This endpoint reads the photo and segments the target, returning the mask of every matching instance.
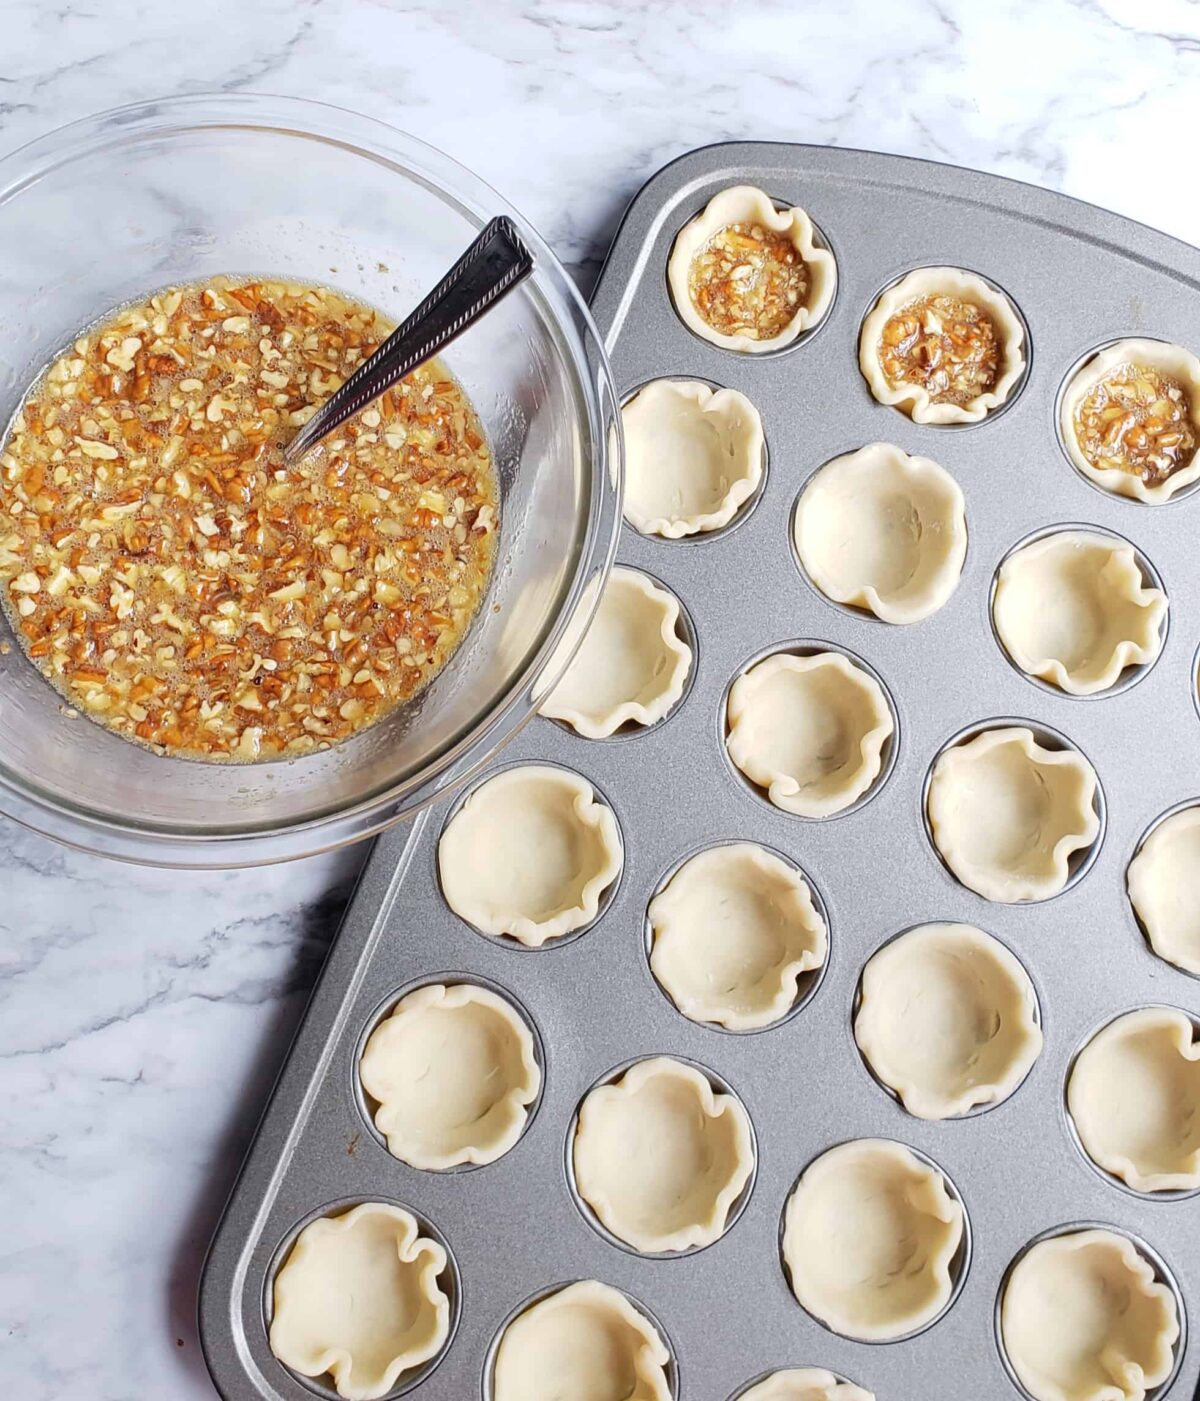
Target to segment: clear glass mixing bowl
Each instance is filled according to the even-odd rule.
[[[57,839],[107,855],[162,865],[218,867],[289,859],[355,840],[408,815],[475,771],[532,714],[567,657],[556,645],[594,575],[608,569],[619,525],[620,471],[617,403],[600,339],[571,281],[539,237],[517,217],[538,262],[535,274],[452,347],[445,358],[475,404],[494,448],[501,491],[501,525],[494,578],[473,627],[451,662],[423,693],[373,728],[321,754],[251,766],[227,766],[156,756],[71,713],[0,624],[0,755],[0,811]],[[492,190],[440,153],[376,121],[311,102],[239,94],[196,97],[126,107],[69,125],[0,161],[0,424],[7,424],[31,381],[82,327],[117,305],[164,285],[224,273],[277,273],[334,286],[400,317],[436,281],[491,215],[514,212]]]

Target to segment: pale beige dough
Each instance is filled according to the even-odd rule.
[[[975,274],[954,267],[930,267],[914,270],[882,294],[863,322],[859,346],[859,365],[876,401],[899,408],[920,424],[946,424],[979,422],[1007,400],[1025,371],[1024,331],[1021,322],[1008,299]],[[992,319],[1001,353],[999,375],[991,390],[963,404],[933,402],[923,386],[906,382],[893,386],[884,374],[879,360],[878,349],[883,330],[890,318],[914,301],[939,294],[952,296],[981,308]]]
[[[1121,1015],[1095,1035],[1077,1057],[1068,1082],[1068,1106],[1083,1148],[1098,1165],[1141,1193],[1192,1190],[1200,1186],[1200,1051],[1192,1019],[1180,1009],[1151,1007]]]
[[[797,1302],[837,1333],[867,1342],[900,1338],[932,1322],[948,1304],[954,1288],[950,1267],[963,1236],[964,1219],[961,1205],[949,1194],[944,1177],[901,1144],[886,1140],[866,1139],[847,1142],[826,1152],[806,1169],[785,1207],[783,1253]]]
[[[756,490],[763,475],[764,434],[758,411],[745,395],[733,389],[714,389],[699,381],[659,379],[645,386],[622,410],[626,469],[624,517],[641,533],[673,539],[713,531],[727,525]]]
[[[778,1371],[738,1396],[738,1401],[875,1401],[875,1395],[852,1383],[839,1381],[832,1372],[819,1368],[802,1368]]]
[[[1043,1038],[1037,1021],[1037,998],[1027,973],[1012,953],[989,934],[968,924],[927,924],[908,931],[883,946],[865,965],[854,1029],[858,1045],[876,1075],[897,1094],[908,1111],[918,1117],[939,1120],[962,1114],[979,1105],[1000,1103],[1015,1091],[1040,1053]]]
[[[799,334],[819,322],[831,305],[836,291],[837,267],[832,253],[815,245],[811,219],[801,207],[779,211],[764,191],[750,186],[735,186],[720,192],[677,234],[668,263],[668,282],[674,304],[682,320],[695,334],[722,348],[741,352],[760,353],[779,349],[795,341]],[[785,328],[774,337],[760,339],[741,333],[729,336],[715,329],[698,312],[689,293],[689,274],[694,257],[713,236],[734,224],[756,224],[769,231],[786,234],[808,271],[809,284],[806,296]]]
[[[675,596],[637,570],[617,565],[611,571],[587,633],[558,684],[540,708],[541,715],[566,722],[585,738],[607,738],[627,723],[648,726],[665,717],[682,696],[693,661],[691,648],[676,634],[681,610]]]
[[[453,910],[482,933],[495,936],[507,935],[535,948],[590,923],[597,915],[601,897],[621,872],[623,849],[615,817],[581,775],[547,765],[532,764],[502,771],[475,790],[447,825],[439,842],[438,859],[443,894]]]
[[[596,1280],[585,1280],[565,1287],[526,1308],[506,1328],[497,1350],[493,1382],[493,1401],[670,1401],[670,1386],[666,1371],[671,1355],[654,1325],[617,1290]]]
[[[946,603],[959,583],[966,552],[967,530],[963,493],[949,473],[928,458],[910,456],[894,445],[879,442],[834,459],[818,470],[799,498],[794,525],[794,540],[801,563],[816,587],[835,602],[865,609],[892,624],[910,624],[931,615]]]
[[[1038,743],[1030,729],[1018,726],[987,730],[944,751],[935,763],[928,792],[927,810],[935,844],[959,882],[993,902],[1015,903],[1047,899],[1062,890],[1070,877],[1070,855],[1091,847],[1099,833],[1099,820],[1093,805],[1097,787],[1095,771],[1077,750],[1052,750]]]
[[[364,1089],[378,1103],[373,1118],[393,1155],[417,1168],[439,1170],[466,1163],[490,1164],[512,1148],[522,1133],[541,1082],[532,1033],[521,1016],[506,999],[478,985],[427,985],[407,994],[369,1036],[358,1070]]]
[[[1051,1237],[1032,1246],[1019,1260],[1006,1282],[1001,1308],[1001,1333],[1009,1361],[1025,1388],[1038,1401],[1141,1401],[1170,1375],[1179,1327],[1174,1299],[1169,1289],[1156,1281],[1153,1267],[1127,1238],[1107,1229],[1090,1229]]]
[[[274,1310],[268,1338],[272,1352],[286,1366],[308,1378],[331,1374],[338,1394],[353,1401],[382,1397],[404,1376],[438,1354],[449,1336],[450,1304],[437,1279],[447,1268],[446,1254],[438,1243],[420,1236],[417,1222],[404,1208],[368,1201],[341,1215],[316,1219],[301,1231],[274,1282]]]
[[[708,848],[687,860],[650,904],[648,914],[652,932],[651,970],[680,1011],[691,1020],[718,1024],[739,1032],[769,1025],[787,1014],[796,999],[800,977],[825,963],[828,934],[803,875],[757,844],[742,842]]]
[[[1127,881],[1130,900],[1157,955],[1185,971],[1200,975],[1200,805],[1187,807],[1160,822],[1146,839],[1128,868]]]
[[[826,652],[805,656],[777,652],[740,675],[731,688],[727,706],[727,749],[734,763],[754,783],[767,790],[771,803],[787,812],[811,818],[829,817],[844,810],[867,792],[882,771],[884,746],[895,730],[886,696],[874,678],[839,653]]]
[[[1154,662],[1162,648],[1162,626],[1168,606],[1164,592],[1146,585],[1132,545],[1108,536],[1084,531],[1062,531],[1040,539],[1012,553],[1000,569],[993,602],[993,618],[1002,643],[1017,666],[1026,673],[1050,682],[1071,695],[1091,695],[1111,688],[1126,668]]]
[[[595,1087],[582,1102],[572,1148],[575,1178],[579,1194],[609,1231],[641,1253],[676,1252],[710,1244],[726,1232],[729,1212],[754,1172],[754,1151],[749,1119],[739,1101],[730,1094],[715,1092],[707,1077],[694,1067],[668,1057],[657,1057],[636,1063],[615,1082]]]

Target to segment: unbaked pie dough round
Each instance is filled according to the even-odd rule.
[[[830,252],[815,245],[812,221],[802,208],[779,210],[761,189],[739,185],[720,192],[677,235],[668,264],[668,282],[677,312],[691,331],[711,343],[733,351],[759,353],[781,349],[820,321],[832,303],[836,288],[836,261]]]
[[[759,787],[766,789],[771,803],[787,812],[810,818],[830,817],[849,807],[868,791],[881,773],[885,745],[895,730],[887,698],[877,680],[838,652],[818,652],[807,656],[779,652],[755,664],[734,682],[727,701],[727,749],[737,768]]]
[[[1184,970],[1200,976],[1200,804],[1182,809],[1161,821],[1145,840],[1128,868],[1127,882],[1130,899],[1156,955]]]
[[[1162,627],[1168,607],[1165,593],[1146,584],[1133,547],[1126,542],[1093,532],[1067,530],[1045,536],[1011,553],[999,571],[992,609],[999,639],[1018,668],[1073,695],[1091,695],[1114,686],[1126,668],[1151,664],[1163,648]]]
[[[540,708],[543,716],[564,721],[586,738],[605,738],[629,723],[648,727],[665,717],[682,696],[693,661],[691,648],[677,634],[681,608],[675,596],[636,569],[618,566],[611,571],[587,633],[560,681]]]
[[[1068,1082],[1068,1107],[1084,1150],[1098,1166],[1140,1192],[1190,1191],[1200,1187],[1200,1047],[1194,1022],[1184,1011],[1166,1007],[1151,1007],[1124,1014],[1108,1024],[1090,1040],[1077,1057]]]
[[[1101,828],[1094,805],[1098,784],[1090,763],[1075,749],[1052,750],[1039,743],[1028,728],[1017,726],[986,730],[943,751],[935,762],[928,791],[927,812],[934,842],[946,863],[961,883],[992,902],[1015,903],[1048,899],[1065,888],[1071,875],[1070,857],[1093,846]]]
[[[417,1220],[401,1207],[368,1201],[341,1215],[317,1218],[301,1231],[275,1279],[269,1341],[272,1352],[286,1366],[307,1378],[331,1374],[339,1396],[359,1401],[385,1396],[402,1376],[435,1357],[445,1345],[450,1331],[450,1302],[438,1281],[448,1264],[442,1245],[420,1235]]]
[[[951,475],[930,459],[910,456],[892,444],[877,442],[832,460],[817,471],[799,498],[794,525],[794,541],[802,566],[817,588],[836,603],[866,609],[888,623],[909,624],[929,616],[946,603],[958,584],[966,554],[967,532],[963,494]]]
[[[820,1368],[803,1368],[778,1371],[744,1392],[738,1394],[737,1401],[876,1401],[873,1394],[852,1383],[841,1381],[831,1372]]]
[[[530,1305],[505,1327],[495,1358],[492,1401],[663,1401],[670,1401],[671,1391],[666,1369],[672,1358],[656,1327],[616,1289],[593,1279],[569,1285]]]
[[[708,1078],[696,1068],[667,1056],[640,1061],[615,1081],[593,1088],[581,1105],[572,1147],[575,1181],[580,1196],[612,1234],[642,1253],[676,1252],[707,1246],[725,1234],[731,1211],[752,1175],[755,1159],[750,1121],[741,1103],[732,1094],[715,1092]]]
[[[858,1046],[876,1076],[896,1093],[910,1114],[937,1121],[963,1114],[977,1106],[998,1104],[1015,1092],[1043,1047],[1036,994],[1024,967],[1006,947],[982,930],[968,924],[927,924],[910,930],[886,943],[864,967],[854,1030]]]
[[[785,1016],[796,1001],[802,976],[824,965],[828,941],[826,925],[815,906],[808,884],[796,869],[759,845],[743,842],[710,847],[685,861],[647,909],[652,938],[650,965],[655,976],[681,1013],[693,1021],[719,1024],[731,1030],[742,1031],[768,1026]]]
[[[641,533],[675,539],[716,530],[730,524],[740,507],[755,494],[763,475],[764,436],[759,412],[742,392],[725,388],[715,390],[700,381],[662,379],[646,384],[622,410],[626,467],[624,517]]]
[[[440,1170],[467,1163],[483,1164],[495,1161],[514,1146],[525,1127],[541,1081],[532,1034],[524,1019],[505,998],[476,984],[424,985],[405,996],[370,1035],[359,1063],[362,1087],[377,1103],[373,1119],[393,1155],[419,1169]]]
[[[902,409],[918,424],[948,424],[978,422],[1008,400],[1026,368],[1023,326],[1008,298],[977,275],[953,267],[928,267],[914,270],[881,295],[863,322],[859,348],[860,367],[876,401]],[[896,356],[900,372],[909,361],[920,368],[916,379],[888,373],[888,360]]]
[[[479,931],[492,936],[508,935],[527,946],[537,947],[591,923],[597,916],[602,895],[616,881],[623,863],[623,848],[615,817],[581,775],[549,765],[531,764],[503,771],[478,786],[447,825],[438,844],[438,860],[442,889],[450,908]]]
[[[1005,1286],[1001,1309],[1001,1337],[1009,1362],[1024,1388],[1038,1401],[1139,1401],[1169,1377],[1174,1367],[1173,1348],[1180,1330],[1172,1291],[1156,1280],[1154,1268],[1128,1238],[1107,1229],[1088,1229],[1050,1237],[1031,1246],[1015,1265]]]
[[[1060,433],[1071,463],[1088,479],[1110,493],[1157,505],[1200,478],[1200,359],[1180,346],[1147,339],[1126,339],[1099,352],[1082,367],[1066,386],[1060,402]]]
[[[948,1305],[955,1287],[950,1268],[964,1235],[962,1206],[950,1194],[942,1174],[902,1145],[888,1140],[866,1139],[845,1143],[819,1156],[804,1172],[785,1207],[783,1253],[795,1299],[810,1313],[840,1335],[864,1341],[885,1341],[904,1337],[932,1323]]]

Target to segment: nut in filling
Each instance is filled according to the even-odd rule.
[[[1180,383],[1152,366],[1127,363],[1116,367],[1096,383],[1075,408],[1073,428],[1080,451],[1096,470],[1118,470],[1138,477],[1148,485],[1159,484],[1190,463],[1197,446],[1188,393]]]
[[[995,324],[987,312],[971,302],[943,293],[937,293],[916,299],[892,315],[884,325],[878,349],[879,363],[888,381],[894,386],[906,383],[921,386],[934,403],[965,405],[992,390],[1000,377],[1002,356]]]
[[[688,272],[688,292],[701,317],[722,336],[743,335],[756,340],[769,340],[780,335],[795,317],[809,290],[808,268],[789,235],[768,230],[758,223],[735,223],[720,230],[697,251]]]

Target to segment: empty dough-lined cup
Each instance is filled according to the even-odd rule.
[[[358,1065],[363,1090],[375,1101],[373,1120],[394,1156],[416,1168],[431,1170],[490,1163],[509,1152],[523,1132],[542,1083],[533,1034],[521,1013],[503,996],[473,983],[425,984],[406,995],[371,1032]]]
[[[445,1279],[452,1268],[443,1245],[421,1234],[416,1218],[400,1206],[367,1201],[339,1215],[317,1217],[301,1230],[274,1279],[269,1345],[276,1358],[293,1371],[311,1379],[331,1374],[338,1396],[363,1401],[385,1396],[398,1382],[411,1381],[446,1348],[452,1330],[451,1303]]]
[[[621,410],[625,444],[625,517],[640,533],[674,539],[716,531],[728,525],[758,490],[764,476],[764,436],[759,412],[743,393],[725,388],[715,390],[701,381],[658,379],[644,386]]]
[[[942,1172],[905,1146],[888,1140],[865,1139],[845,1143],[822,1154],[805,1170],[787,1202],[784,1213],[783,1258],[794,1295],[801,1306],[835,1332],[860,1341],[892,1341],[918,1332],[933,1323],[948,1307],[966,1270],[965,1212]]]
[[[732,1401],[875,1401],[874,1394],[850,1382],[839,1379],[836,1375],[822,1368],[800,1368],[777,1371],[736,1394]]]
[[[1005,559],[998,572],[991,611],[999,640],[1018,669],[1071,695],[1086,696],[1112,689],[1129,669],[1150,667],[1161,652],[1168,601],[1162,590],[1146,584],[1143,568],[1132,544],[1118,537],[1094,531],[1059,530],[1017,548]]]
[[[1141,1193],[1192,1192],[1200,1187],[1200,1047],[1194,1022],[1186,1012],[1169,1007],[1152,1007],[1125,1013],[1100,1030],[1080,1051],[1070,1072],[1067,1087],[1068,1108],[1083,1150],[1100,1169]]]
[[[933,843],[952,873],[966,887],[994,902],[1015,903],[1043,900],[1059,893],[1081,872],[1083,858],[1071,859],[1095,849],[1100,836],[1099,784],[1091,764],[1065,741],[1045,730],[1042,736],[1066,747],[1048,748],[1028,727],[1000,725],[951,742],[933,763],[926,796],[926,813]]]
[[[1160,820],[1143,840],[1127,871],[1128,896],[1156,955],[1193,975],[1200,975],[1200,803],[1182,808]]]
[[[681,604],[671,592],[638,570],[616,565],[610,573],[588,631],[563,675],[539,711],[545,717],[562,721],[586,738],[606,738],[626,727],[647,727],[663,719],[682,698],[694,661],[691,645],[680,635],[684,628]]]
[[[509,936],[527,947],[538,947],[591,924],[600,912],[602,898],[614,886],[623,865],[623,847],[614,814],[583,777],[570,771],[543,763],[505,769],[473,790],[444,828],[437,851],[442,890],[451,909],[484,935]]]
[[[965,559],[967,531],[963,492],[948,472],[928,458],[910,456],[894,445],[879,442],[829,461],[814,474],[798,498],[793,530],[797,556],[807,576],[821,593],[840,605],[866,610],[890,624],[911,624],[929,616],[944,605],[957,587]]]
[[[888,758],[895,729],[894,715],[881,683],[863,667],[836,650],[813,650],[808,655],[779,651],[750,666],[731,686],[726,704],[726,747],[734,765],[780,809],[805,818],[829,818],[852,806],[878,784]]]
[[[917,1117],[938,1120],[965,1114],[980,1106],[995,1106],[1011,1096],[1029,1072],[1042,1048],[1037,997],[1028,975],[1018,959],[995,938],[968,924],[928,924],[911,929],[886,943],[866,962],[853,1030],[860,1050],[875,1076]]]
[[[739,842],[710,847],[687,859],[652,900],[646,912],[650,929],[650,965],[654,976],[680,1012],[693,1021],[718,1024],[733,1032],[753,1030],[775,1024],[814,991],[828,953],[827,925],[802,872],[757,843]]]
[[[1175,1366],[1174,1347],[1179,1335],[1178,1311],[1173,1290],[1158,1280],[1156,1268],[1131,1239],[1110,1229],[1071,1229],[1037,1240],[1016,1259],[1002,1289],[999,1332],[1002,1350],[1016,1378],[1034,1401],[1142,1401],[1171,1376]]]
[[[677,312],[686,326],[698,336],[727,350],[752,353],[770,352],[791,345],[801,333],[814,328],[828,312],[836,292],[836,263],[832,253],[816,244],[814,226],[803,208],[778,209],[766,192],[744,184],[721,191],[677,234],[668,263],[668,283]]]
[[[589,1401],[671,1401],[673,1364],[669,1348],[657,1326],[619,1290],[595,1280],[584,1280],[558,1289],[524,1308],[502,1329],[491,1370],[491,1401],[561,1401],[564,1396]]]

